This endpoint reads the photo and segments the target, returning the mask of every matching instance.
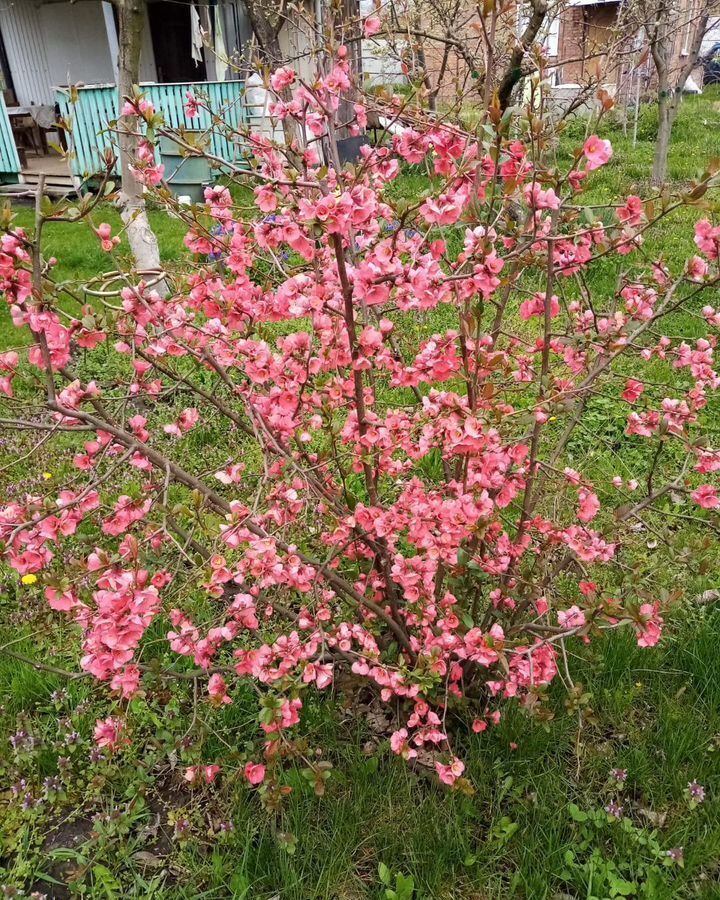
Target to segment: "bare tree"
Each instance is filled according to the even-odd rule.
[[[673,126],[687,81],[698,62],[703,39],[708,29],[709,16],[715,0],[636,0],[630,12],[635,28],[644,30],[657,74],[657,82],[659,125],[652,172],[653,183],[660,184],[666,179],[668,153]]]
[[[518,30],[518,4],[507,0],[485,0],[476,3],[466,0],[394,0],[386,30],[389,40],[400,39],[410,51],[420,81],[425,87],[429,108],[433,110],[447,74],[456,62],[456,92],[459,98],[474,95],[475,102],[480,96],[483,109],[487,109],[496,91],[503,110],[509,105],[515,88],[522,78],[535,69],[529,54],[541,37],[543,26],[559,8],[559,0],[530,0],[521,8],[521,25]]]

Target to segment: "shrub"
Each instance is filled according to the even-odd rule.
[[[254,169],[233,179],[254,184],[253,217],[224,185],[206,189],[206,207],[182,211],[163,185],[151,138],[167,132],[160,116],[140,97],[128,98],[129,109],[147,126],[135,172],[189,227],[186,242],[195,259],[174,273],[122,273],[120,291],[94,290],[92,308],[76,290],[77,315],[66,316],[41,246],[43,221],[78,213],[38,204],[38,229],[32,236],[8,225],[0,258],[4,291],[16,326],[31,330],[29,352],[0,357],[9,427],[36,429],[43,442],[79,441],[64,490],[6,500],[0,507],[0,533],[6,559],[26,589],[42,591],[50,607],[75,624],[82,643],[80,667],[107,685],[110,708],[95,730],[98,747],[121,755],[133,737],[128,705],[148,674],[206,678],[205,703],[217,709],[231,704],[238,680],[254,684],[260,706],[257,729],[248,735],[242,773],[272,807],[282,801],[283,762],[302,726],[308,692],[327,691],[340,680],[356,711],[369,701],[387,705],[391,751],[432,769],[446,785],[466,784],[455,743],[463,728],[478,732],[497,722],[508,699],[538,712],[552,681],[564,681],[576,707],[585,701],[567,666],[567,644],[594,641],[609,629],[632,628],[641,647],[661,639],[663,591],[637,587],[647,548],[637,523],[662,535],[674,519],[653,512],[671,495],[689,495],[697,508],[690,518],[700,529],[720,499],[709,477],[720,468],[720,453],[702,433],[707,395],[717,387],[713,336],[689,342],[664,334],[663,322],[680,308],[700,309],[702,292],[717,284],[720,229],[704,218],[696,226],[698,253],[679,272],[643,255],[643,233],[682,204],[698,202],[714,179],[711,172],[684,197],[644,203],[636,196],[611,209],[584,209],[581,194],[594,169],[611,162],[611,144],[591,135],[564,172],[553,167],[543,122],[528,112],[525,141],[510,136],[511,119],[493,106],[480,138],[396,107],[406,125],[388,147],[364,148],[357,164],[339,170],[332,148],[349,71],[342,51],[327,75],[311,86],[285,68],[272,77],[275,90],[295,92],[272,111],[306,125],[308,142],[287,149],[253,137]],[[575,468],[570,449],[598,394],[623,407],[632,445],[646,445],[647,470],[631,477]],[[637,264],[606,297],[590,293],[586,274],[608,257]],[[392,185],[404,165],[422,165],[433,176],[427,196],[394,200]],[[146,659],[149,627],[179,659],[163,669]],[[220,761],[187,767],[187,780],[213,782]],[[306,762],[319,794],[328,775],[328,762],[314,756]],[[95,228],[109,255],[117,252],[108,226]],[[720,312],[704,306],[705,331],[720,324]],[[366,109],[354,105],[352,129],[362,129]],[[167,297],[155,291],[152,280],[169,285]],[[677,373],[672,388],[659,371]],[[92,216],[91,200],[78,214]]]

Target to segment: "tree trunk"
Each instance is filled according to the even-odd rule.
[[[498,95],[501,109],[505,110],[510,104],[514,88],[523,76],[522,62],[527,49],[532,45],[546,18],[548,7],[545,0],[532,0],[531,6],[532,10],[529,20],[523,33],[512,52],[509,59],[504,73],[499,80]]]
[[[436,102],[437,90],[433,90],[433,87],[428,70],[426,57],[423,40],[419,38],[414,50],[419,70],[422,74],[423,85],[427,91],[428,107],[430,111],[436,112]],[[422,31],[422,25],[419,14],[417,12],[413,18],[412,25],[413,29],[418,33]]]
[[[136,180],[129,168],[137,153],[139,140],[136,132],[138,128],[137,117],[125,116],[119,119],[119,150],[122,187],[118,201],[121,216],[138,270],[158,270],[161,266],[157,239],[148,221],[142,183]],[[121,103],[123,97],[133,96],[133,87],[138,83],[142,39],[145,17],[145,0],[116,0],[119,23],[118,87]],[[155,287],[163,294],[167,293],[166,283],[162,282]]]
[[[667,159],[672,129],[682,94],[686,83],[698,61],[703,39],[708,29],[709,17],[706,7],[697,17],[693,37],[689,51],[686,55],[684,65],[673,78],[670,67],[670,61],[675,33],[670,20],[668,9],[664,7],[662,11],[668,17],[659,21],[649,35],[650,49],[658,75],[658,106],[659,126],[653,165],[652,180],[654,184],[659,185],[665,181],[667,170]]]
[[[667,170],[667,161],[672,129],[677,110],[678,97],[675,92],[671,97],[668,92],[660,92],[658,109],[659,119],[658,132],[653,163],[652,180],[655,185],[660,185],[665,181]]]
[[[436,85],[431,88],[428,97],[428,107],[431,112],[436,112],[437,108],[437,98],[442,86],[442,84],[448,65],[450,53],[450,45],[446,43],[443,49],[443,54],[437,77]]]

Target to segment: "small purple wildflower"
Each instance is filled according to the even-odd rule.
[[[9,739],[12,747],[17,753],[31,752],[35,745],[35,738],[22,728],[13,735]]]

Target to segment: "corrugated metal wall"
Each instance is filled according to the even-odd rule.
[[[35,5],[27,0],[17,0],[17,2],[0,5],[0,23],[18,102],[21,105],[54,103],[54,95],[43,40],[40,19]]]

